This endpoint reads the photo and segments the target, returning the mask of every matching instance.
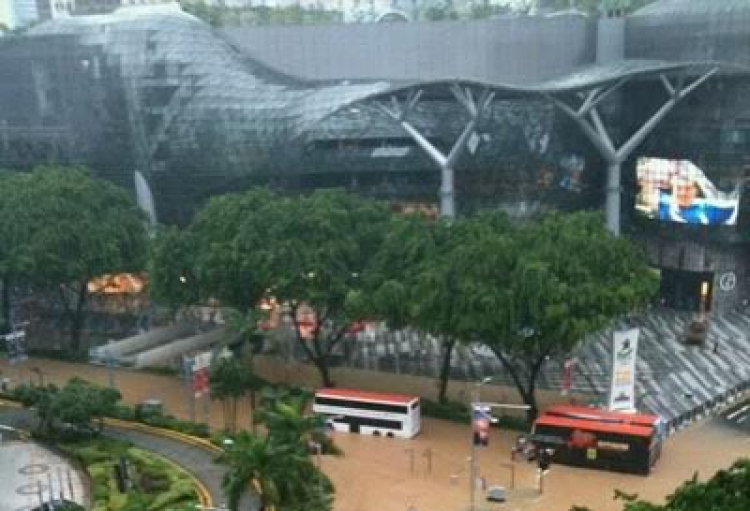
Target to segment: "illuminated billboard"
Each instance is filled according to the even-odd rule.
[[[644,157],[638,159],[636,170],[639,190],[636,199],[636,210],[646,218],[682,223],[706,225],[736,225],[739,202],[739,186],[732,192],[721,191],[709,180],[701,169],[688,160],[674,160]]]

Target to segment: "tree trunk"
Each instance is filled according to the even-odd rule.
[[[517,367],[504,355],[502,351],[494,347],[490,346],[491,349],[501,363],[501,364],[511,377],[524,403],[530,406],[526,413],[528,425],[532,425],[538,415],[538,406],[535,394],[535,386],[538,375],[546,356],[536,360],[533,364],[529,364],[525,361],[522,361],[524,368],[528,369],[528,373],[527,386],[521,379],[522,375]]]
[[[230,417],[229,405],[228,398],[222,398],[221,401],[224,420],[224,429],[226,432],[230,432],[230,425],[229,427],[230,420],[229,415]]]
[[[536,398],[535,393],[532,389],[531,391],[525,391],[521,393],[524,404],[531,406],[526,412],[526,420],[529,425],[533,424],[538,416],[538,404]]]
[[[447,400],[447,388],[450,375],[452,352],[455,345],[455,339],[448,339],[442,341],[443,353],[443,357],[439,375],[438,390],[438,401],[444,404]]]
[[[85,348],[87,348],[87,342],[82,342],[82,334],[84,319],[84,307],[87,295],[87,283],[84,281],[79,287],[78,292],[76,308],[71,318],[71,328],[70,333],[71,349],[75,355],[79,355],[83,353]]]
[[[311,359],[318,370],[321,378],[322,385],[325,387],[334,387],[335,385],[331,378],[330,373],[330,369],[328,365],[326,357],[321,356]]]
[[[254,418],[257,402],[257,395],[255,389],[250,389],[249,394],[250,408],[249,413],[250,411],[250,425],[252,433],[256,433],[256,426]]]
[[[11,280],[8,275],[2,277],[2,316],[0,319],[0,334],[4,334],[10,332],[12,328],[10,315],[11,307],[11,292],[10,294]]]

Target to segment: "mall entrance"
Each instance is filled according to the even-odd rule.
[[[710,311],[711,307],[714,276],[713,272],[699,272],[661,268],[660,301],[664,306],[680,310],[700,312],[702,298],[705,304],[705,312]]]

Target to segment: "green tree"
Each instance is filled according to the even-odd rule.
[[[189,231],[181,230],[175,227],[166,227],[160,229],[150,245],[149,268],[149,278],[150,298],[161,305],[170,307],[175,310],[182,306],[198,303],[201,298],[198,276],[196,270],[197,243]]]
[[[258,436],[243,431],[232,438],[231,444],[227,446],[220,460],[229,466],[222,481],[228,505],[231,510],[237,510],[242,500],[253,487],[261,502],[261,509],[270,509],[272,505],[277,511],[329,511],[332,507],[333,484],[312,462],[309,453],[302,451],[296,443],[287,444],[279,441],[279,437],[270,433],[266,436]]]
[[[198,300],[217,299],[222,306],[232,309],[239,317],[260,316],[257,309],[261,299],[272,297],[284,304],[299,342],[311,362],[318,368],[324,385],[333,385],[329,372],[329,359],[351,325],[365,317],[364,299],[366,284],[377,279],[368,278],[373,258],[386,233],[390,212],[385,204],[361,199],[339,191],[318,191],[309,196],[292,198],[279,196],[263,189],[213,198],[188,228],[189,233],[165,238],[165,247],[153,252],[154,290],[161,296],[173,297],[177,301],[195,299],[195,294],[179,292],[179,276],[170,265],[170,254],[177,254],[187,246],[194,247],[195,255],[187,262],[194,265],[193,272]],[[308,337],[300,310],[309,307],[316,321]]]
[[[455,20],[459,17],[456,11],[452,0],[444,0],[444,1],[430,5],[420,13],[420,16],[427,20],[432,21]]]
[[[207,4],[207,3],[201,0],[179,0],[180,7],[186,12],[200,19],[210,25],[215,27],[223,25],[223,9],[217,6]]]
[[[259,388],[261,381],[253,372],[249,360],[244,360],[230,355],[229,357],[219,357],[218,362],[212,363],[210,371],[210,384],[211,398],[220,400],[222,402],[225,425],[225,429],[230,432],[235,432],[237,428],[237,409],[240,399]],[[251,403],[254,414],[254,399]]]
[[[89,280],[102,274],[139,270],[144,266],[147,247],[147,237],[143,216],[127,192],[110,182],[93,178],[83,170],[57,167],[36,169],[27,182],[24,204],[19,205],[18,218],[26,224],[21,229],[28,234],[24,250],[26,279],[37,289],[52,292],[59,296],[69,328],[70,345],[72,352],[79,353],[87,347],[82,342],[81,332],[84,322]]]
[[[2,291],[0,310],[0,333],[5,333],[11,329],[11,290],[13,285],[19,281],[28,269],[28,258],[26,254],[27,242],[29,238],[29,225],[27,220],[24,216],[28,202],[26,195],[28,175],[9,171],[0,171],[0,240],[0,284]]]
[[[270,272],[273,277],[271,292],[280,302],[288,305],[289,316],[299,343],[309,359],[319,371],[323,386],[333,386],[329,365],[331,357],[352,324],[364,319],[367,314],[365,297],[370,290],[368,284],[375,281],[369,273],[377,270],[373,264],[375,255],[387,232],[390,211],[385,204],[356,197],[341,191],[317,191],[311,195],[277,202],[273,225],[274,229],[267,250]],[[305,324],[300,312],[309,307],[315,320],[308,335],[304,330]]]
[[[225,317],[230,318],[231,331],[246,340],[256,336],[256,325],[262,314],[257,309],[258,301],[267,296],[271,282],[266,246],[272,241],[268,223],[272,223],[273,205],[279,198],[264,188],[240,194],[230,194],[212,198],[185,231],[174,228],[161,230],[152,246],[150,262],[152,296],[173,308],[217,301],[225,310]]]
[[[120,392],[116,389],[105,387],[101,387],[79,378],[72,378],[59,392],[55,393],[50,401],[50,413],[61,423],[69,424],[82,429],[92,425],[95,421],[97,428],[101,433],[104,425],[103,421],[104,417],[113,415],[121,398]]]
[[[463,320],[459,327],[462,339],[482,342],[494,353],[512,379],[524,402],[530,406],[528,420],[532,420],[537,416],[536,383],[543,366],[550,358],[567,356],[586,336],[608,325],[612,320],[644,305],[657,289],[658,281],[647,265],[645,257],[626,238],[617,238],[607,232],[599,216],[591,213],[578,213],[567,215],[553,214],[537,222],[513,229],[506,223],[482,217],[474,221],[474,235],[465,237],[461,246],[450,253],[462,275],[454,299],[460,303]]]
[[[261,406],[255,417],[256,422],[265,426],[269,437],[274,443],[289,446],[298,452],[305,453],[310,451],[312,443],[320,443],[322,452],[337,452],[332,443],[325,433],[325,419],[321,416],[308,414],[311,395],[305,392],[292,393],[285,388],[273,389],[266,387],[261,394]]]
[[[442,220],[434,221],[419,214],[394,217],[387,236],[378,253],[377,260],[380,270],[373,275],[381,281],[372,295],[372,309],[381,317],[385,318],[390,327],[401,328],[409,326],[432,335],[441,340],[442,358],[438,380],[438,401],[445,402],[453,352],[457,339],[453,326],[459,318],[455,317],[456,309],[453,291],[456,281],[462,277],[454,270],[452,258],[444,256],[450,253],[453,243],[460,239],[460,221],[452,224]]]
[[[707,481],[703,482],[697,480],[697,474],[677,488],[675,492],[667,497],[665,504],[656,504],[638,499],[636,495],[629,495],[620,491],[615,491],[615,499],[625,501],[623,511],[742,511],[750,509],[750,458],[740,458],[730,468],[719,471]],[[575,506],[570,511],[588,511],[587,508]]]
[[[95,421],[98,431],[102,431],[104,417],[113,415],[121,398],[120,392],[116,389],[101,387],[79,378],[71,378],[62,389],[52,385],[44,387],[22,385],[14,389],[14,396],[18,399],[27,407],[34,407],[38,418],[37,430],[44,434],[54,434],[63,423],[79,432],[88,431]]]
[[[563,10],[561,9],[573,8],[594,15],[610,12],[618,11],[626,14],[634,11],[644,6],[654,2],[656,0],[545,0],[540,4],[544,7]],[[531,6],[531,2],[524,2],[527,9]]]
[[[267,246],[272,240],[272,232],[276,211],[275,207],[280,198],[266,189],[256,189],[240,194],[230,194],[212,198],[204,209],[199,212],[189,229],[195,251],[194,270],[200,291],[200,299],[204,301],[213,298],[242,315],[254,310],[261,299],[267,296],[271,280]]]

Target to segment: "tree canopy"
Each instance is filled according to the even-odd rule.
[[[674,493],[668,496],[664,504],[657,504],[639,499],[636,495],[629,495],[621,491],[616,491],[615,498],[625,501],[623,511],[742,511],[750,509],[750,458],[741,458],[727,469],[720,470],[707,481],[699,481],[696,475],[676,489]],[[589,511],[585,508],[576,506],[570,511]]]
[[[567,215],[553,214],[539,221],[515,228],[496,217],[482,217],[468,221],[475,224],[459,249],[451,254],[463,275],[454,298],[462,303],[463,321],[458,327],[462,340],[481,342],[490,348],[510,375],[526,404],[531,406],[529,419],[536,416],[535,386],[540,371],[548,359],[568,356],[572,349],[588,335],[606,326],[614,319],[644,305],[657,289],[658,280],[648,267],[645,257],[627,239],[615,237],[606,230],[599,214],[576,213]]]
[[[393,218],[387,235],[379,250],[376,262],[378,269],[372,276],[378,280],[371,295],[370,306],[377,316],[386,320],[390,327],[401,328],[407,326],[440,338],[442,349],[442,362],[439,376],[438,401],[445,402],[453,348],[458,338],[455,325],[463,319],[459,303],[455,300],[454,291],[461,277],[450,254],[460,248],[464,222],[451,223],[442,219],[435,221],[419,214],[410,214]]]
[[[272,506],[280,511],[328,511],[332,508],[334,487],[325,474],[311,460],[310,441],[320,441],[319,435],[326,436],[322,431],[323,423],[321,417],[306,414],[308,396],[290,393],[283,390],[264,389],[264,405],[255,418],[265,426],[265,434],[259,435],[243,432],[231,437],[221,460],[229,466],[223,481],[229,509],[236,510],[251,486],[255,488],[264,510]]]
[[[53,385],[39,387],[23,385],[14,389],[14,395],[27,407],[34,406],[39,420],[38,430],[44,434],[56,434],[60,432],[60,428],[73,428],[73,433],[80,434],[88,432],[93,422],[97,420],[97,428],[101,432],[104,417],[113,415],[121,398],[120,392],[112,388],[101,387],[79,378],[71,378],[64,387],[60,388]]]
[[[22,279],[36,290],[52,292],[59,297],[69,323],[71,347],[75,353],[81,350],[81,331],[85,312],[84,307],[88,293],[87,284],[93,278],[104,274],[140,270],[144,266],[148,240],[143,217],[132,197],[123,189],[110,182],[94,178],[83,169],[56,167],[37,168],[29,175],[3,176],[4,186],[12,187],[11,199],[0,199],[0,207],[12,222],[8,226],[8,220],[0,220],[0,230],[8,234],[9,243],[0,255],[0,269],[6,278]]]
[[[615,318],[643,305],[656,290],[657,280],[649,269],[643,256],[628,240],[614,237],[606,231],[600,217],[592,213],[554,214],[538,221],[516,226],[501,212],[486,212],[470,218],[462,218],[449,223],[427,221],[416,217],[395,219],[378,257],[382,282],[372,296],[373,308],[393,326],[409,325],[436,336],[443,341],[441,398],[449,372],[452,341],[486,344],[497,357],[512,379],[525,403],[531,406],[529,420],[536,416],[535,385],[546,360],[567,356],[587,335],[604,327]]]
[[[176,301],[198,299],[204,301],[213,299],[243,315],[256,310],[262,299],[272,297],[284,305],[301,347],[319,370],[325,386],[332,384],[328,368],[330,357],[351,324],[362,319],[365,312],[362,298],[367,284],[373,282],[368,272],[372,271],[372,261],[386,232],[390,213],[385,204],[354,197],[341,191],[317,191],[308,196],[288,197],[258,189],[212,199],[186,231],[180,234],[168,231],[159,242],[153,263],[155,292]],[[178,271],[169,262],[172,253],[193,267]],[[189,290],[182,293],[180,275],[196,280]],[[178,252],[190,246],[195,255],[183,260]],[[302,316],[302,310],[310,311],[311,321]]]

